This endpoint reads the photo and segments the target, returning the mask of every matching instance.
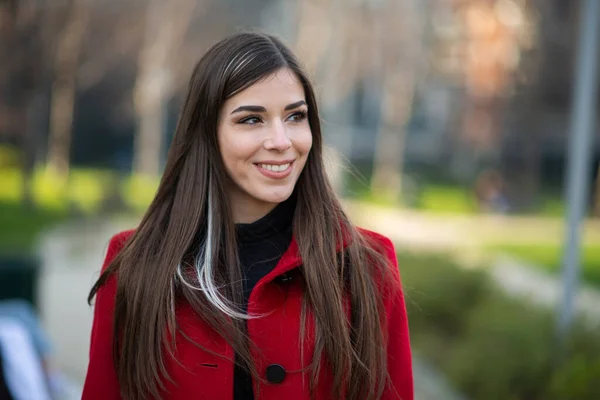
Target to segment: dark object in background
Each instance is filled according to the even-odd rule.
[[[8,387],[4,377],[3,370],[4,372],[2,356],[2,352],[0,350],[0,400],[13,400],[13,399],[8,389]]]
[[[36,301],[37,285],[39,273],[39,262],[36,257],[21,255],[0,255],[0,300],[15,299],[23,299],[35,306],[37,305]],[[3,373],[3,363],[1,351],[0,352],[0,400],[13,400],[6,383]]]
[[[37,309],[37,288],[39,272],[39,261],[36,257],[24,255],[0,255],[0,300],[11,299],[23,299],[29,302]]]

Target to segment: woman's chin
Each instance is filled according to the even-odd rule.
[[[272,192],[268,193],[260,194],[256,197],[260,200],[266,203],[277,204],[281,203],[287,200],[291,195],[293,191],[293,187],[286,190],[281,189],[276,192]]]

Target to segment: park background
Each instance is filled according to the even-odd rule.
[[[159,180],[191,68],[212,43],[235,31],[259,30],[278,35],[296,51],[314,80],[321,108],[330,175],[354,222],[392,237],[396,245],[405,289],[415,356],[417,399],[599,399],[600,395],[600,151],[598,120],[598,60],[600,9],[594,0],[79,0],[8,0],[0,2],[0,298],[21,297],[33,302],[56,348],[56,363],[78,383],[85,377],[92,311],[85,298],[99,271],[109,237],[121,229],[134,227],[151,200]],[[562,274],[564,264],[577,274]]]

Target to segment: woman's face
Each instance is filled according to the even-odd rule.
[[[283,68],[256,83],[227,100],[221,109],[218,127],[218,140],[221,154],[226,170],[231,178],[230,199],[236,224],[252,222],[262,217],[279,203],[285,201],[292,193],[305,164],[312,145],[312,135],[307,116],[308,111],[303,86],[295,74],[287,68]]]

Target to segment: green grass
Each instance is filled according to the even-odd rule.
[[[540,208],[539,213],[540,215],[558,217],[564,216],[566,207],[563,199],[559,195],[553,194],[545,197]]]
[[[417,208],[421,210],[436,214],[456,214],[465,215],[477,213],[477,207],[471,192],[467,188],[456,186],[437,184],[427,184],[422,187],[419,196],[419,200]]]
[[[67,216],[65,212],[53,210],[43,209],[26,210],[22,205],[14,203],[0,202],[0,252],[5,253],[20,253],[29,252],[33,247],[36,239],[41,232],[47,228],[64,220]]]
[[[442,183],[424,182],[416,183],[406,176],[403,186],[405,192],[401,194],[400,199],[391,199],[384,194],[372,192],[367,178],[362,179],[351,175],[347,181],[347,193],[348,197],[371,203],[376,205],[394,207],[402,206],[437,215],[471,215],[478,212],[476,202],[469,187]]]
[[[416,184],[409,178],[405,176],[404,187],[404,193],[401,194],[399,199],[393,199],[383,193],[378,193],[371,191],[367,177],[361,177],[350,174],[347,180],[347,187],[346,192],[348,197],[371,203],[376,205],[394,207],[402,206],[440,215],[451,215],[455,214],[462,215],[471,215],[477,213],[477,207],[475,201],[469,188],[457,185],[427,182]]]
[[[477,215],[480,211],[471,185],[454,182],[440,178],[440,174],[412,175],[405,175],[402,180],[403,192],[398,199],[391,199],[383,193],[372,192],[369,181],[371,173],[370,165],[357,166],[347,173],[345,195],[351,198],[381,206],[414,208],[418,210],[436,215]],[[535,209],[524,213],[524,214],[548,217],[560,217],[564,215],[565,209],[565,203],[561,192],[554,188],[544,188],[540,195],[540,202]]]
[[[150,203],[158,186],[159,179],[133,175],[120,179],[114,171],[82,168],[72,169],[69,177],[66,181],[49,171],[40,167],[35,170],[32,179],[32,191],[33,201],[37,208],[63,212],[73,208],[81,213],[92,215],[98,213],[107,199],[117,191],[128,207],[137,211],[143,211]],[[16,204],[22,202],[23,174],[19,169],[11,167],[9,168],[0,168],[0,202]]]
[[[19,169],[13,166],[0,167],[0,252],[26,252],[32,248],[39,233],[51,226],[74,215],[83,216],[91,216],[100,214],[106,211],[105,205],[112,201],[115,194],[119,196],[128,210],[138,213],[144,211],[152,200],[158,184],[158,180],[131,175],[121,180],[115,172],[107,170],[85,169],[80,168],[72,169],[68,180],[62,180],[51,172],[40,167],[35,170],[31,182],[33,208],[27,209],[23,204],[23,174]]]
[[[470,399],[553,400],[572,399],[600,399],[600,351],[597,327],[592,328],[577,319],[561,353],[555,335],[555,317],[551,311],[508,296],[495,285],[483,268],[462,268],[448,257],[410,253],[398,246],[399,264],[403,282],[413,349],[441,372],[459,393]]]
[[[563,250],[561,245],[557,244],[500,244],[490,246],[490,250],[509,254],[540,267],[552,273],[557,274],[561,273],[562,263],[562,256]],[[583,245],[581,257],[582,275],[584,280],[589,283],[600,286],[600,244],[597,245],[588,243]]]

